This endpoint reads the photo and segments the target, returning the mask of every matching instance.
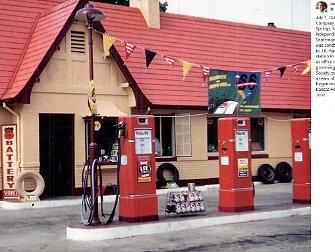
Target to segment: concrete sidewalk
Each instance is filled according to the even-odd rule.
[[[175,214],[165,215],[167,193],[174,191],[187,191],[187,188],[157,190],[158,198],[158,207],[159,221],[143,223],[129,223],[119,222],[117,212],[113,222],[109,225],[103,225],[95,227],[82,225],[80,221],[80,213],[81,197],[71,197],[64,199],[43,200],[39,202],[29,203],[17,203],[0,201],[0,207],[5,210],[16,210],[13,212],[26,212],[35,209],[32,213],[38,214],[43,218],[47,218],[50,223],[50,212],[60,211],[67,222],[61,225],[67,230],[66,239],[85,241],[111,239],[167,232],[172,231],[178,231],[187,229],[219,225],[273,219],[301,215],[311,215],[311,209],[309,205],[292,204],[292,183],[279,183],[268,185],[260,183],[255,183],[254,211],[235,213],[228,213],[218,212],[218,185],[197,186],[196,189],[202,191],[203,194],[206,211],[202,213],[191,215],[182,215],[178,216]],[[104,198],[104,208],[105,212],[110,212],[115,198],[112,195]],[[68,209],[71,211],[64,211]]]

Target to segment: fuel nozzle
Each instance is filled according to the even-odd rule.
[[[119,140],[122,135],[124,138],[125,134],[125,128],[126,122],[124,121],[122,121],[118,123],[118,136]]]

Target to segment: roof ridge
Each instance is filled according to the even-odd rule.
[[[38,21],[41,15],[41,13],[38,13],[34,21],[34,23],[30,32],[29,36],[22,52],[20,56],[20,58],[16,67],[14,71],[11,79],[9,84],[6,89],[1,98],[5,96],[7,92],[12,86],[16,78],[16,76],[18,72],[23,61],[25,55],[29,46],[31,40],[35,30],[38,23]]]
[[[76,2],[82,1],[80,0],[68,0],[66,1],[62,2],[64,3],[59,4],[54,7],[43,12],[40,17],[42,17],[46,16],[50,14],[66,7]]]
[[[95,6],[101,6],[106,7],[108,6],[109,8],[116,9],[120,9],[127,10],[127,9],[132,11],[136,10],[140,10],[138,8],[134,7],[120,5],[116,4],[108,3],[101,2],[89,1],[90,3],[93,2]]]
[[[182,14],[173,13],[165,12],[160,12],[162,16],[171,17],[175,16],[177,18],[182,18],[188,20],[192,20],[204,22],[205,21],[212,23],[223,24],[221,23],[227,24],[231,24],[238,25],[242,27],[251,27],[259,29],[259,28],[264,29],[269,29],[276,30],[282,32],[293,32],[291,31],[298,33],[308,33],[310,34],[311,32],[286,28],[274,27],[269,27],[265,25],[252,24],[239,22],[235,21],[223,20],[211,18],[200,17]]]

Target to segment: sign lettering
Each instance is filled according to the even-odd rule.
[[[15,171],[17,168],[16,166],[17,152],[16,125],[15,124],[11,125],[2,125],[1,128],[2,152],[2,158],[3,168],[2,172],[3,182],[3,186],[2,190],[4,199],[18,199],[18,196],[14,188],[15,180]]]

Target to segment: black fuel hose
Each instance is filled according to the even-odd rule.
[[[88,183],[88,179],[89,171],[91,171],[91,177],[94,178],[95,174],[95,167],[97,166],[99,170],[99,185],[101,201],[101,215],[105,218],[105,214],[103,208],[103,202],[102,179],[102,174],[101,167],[96,159],[95,159],[92,164],[91,170],[87,160],[82,172],[82,184],[83,192],[82,196],[81,213],[82,222],[88,226],[92,224],[94,213],[94,207],[97,202],[98,196],[96,191],[95,193],[95,185],[93,180],[92,183],[92,189],[91,187],[93,198],[93,205],[92,203],[91,196],[87,193]],[[121,151],[121,147],[120,142],[121,132],[124,128],[124,122],[118,124],[119,133],[118,138],[118,150],[117,173],[117,190],[116,197],[114,203],[113,209],[107,221],[101,224],[108,224],[112,223],[114,218],[119,199],[120,189],[119,185],[120,177],[120,173]],[[88,208],[90,213],[87,222],[84,216],[84,211],[87,212]]]
[[[119,189],[120,171],[121,153],[120,136],[118,138],[118,151],[117,168],[117,190],[114,205],[113,209],[110,216],[105,224],[109,224],[112,223],[114,218],[117,205],[118,205],[119,195],[120,187]]]
[[[94,187],[95,189],[94,180],[92,182],[92,186],[91,191],[92,189],[93,201],[91,196],[87,194],[88,182],[88,176],[90,171],[91,173],[91,177],[94,178],[95,174],[95,170],[94,168],[97,164],[98,161],[95,159],[93,161],[91,169],[87,161],[83,169],[82,174],[82,186],[83,190],[81,208],[81,218],[83,223],[87,226],[91,225],[93,220],[94,214],[94,207],[97,202],[97,192],[95,192]],[[87,213],[89,208],[89,216],[87,220],[86,221],[84,215],[84,211]]]

